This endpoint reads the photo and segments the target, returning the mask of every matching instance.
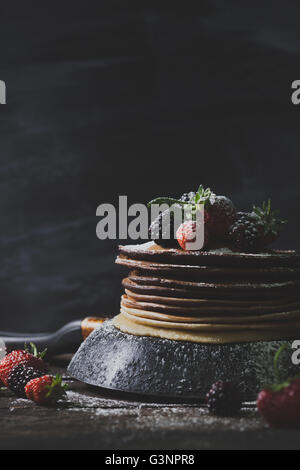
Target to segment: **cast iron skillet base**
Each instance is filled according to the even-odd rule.
[[[261,387],[266,384],[274,382],[273,367],[273,358],[278,347],[285,343],[291,345],[292,341],[283,341],[255,342],[220,345],[175,341],[151,337],[141,337],[123,333],[114,327],[111,321],[106,321],[102,327],[94,331],[80,347],[70,363],[68,371],[71,376],[89,385],[96,386],[116,392],[129,392],[133,394],[163,399],[168,398],[197,401],[203,401],[206,393],[214,381],[221,380],[232,381],[238,385],[243,392],[245,400],[254,400]],[[299,368],[294,367],[291,361],[292,349],[288,348],[282,355],[281,362],[281,369],[285,377],[299,372]]]

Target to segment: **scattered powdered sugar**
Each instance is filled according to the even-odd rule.
[[[159,409],[163,406],[164,408],[181,407],[193,408],[198,406],[200,404],[179,402],[178,404],[170,402],[171,403],[160,403],[153,401],[146,402],[142,402],[127,400],[123,400],[98,396],[92,396],[87,394],[74,391],[67,391],[67,400],[69,407],[73,408],[92,408],[111,409],[116,408],[114,409],[124,408],[128,409],[133,408],[137,408],[140,410],[146,407]]]
[[[100,416],[105,417],[119,417],[120,415],[125,416],[130,416],[137,417],[139,416],[139,412],[138,408],[129,409],[119,408],[98,408],[95,412],[94,414],[98,417]]]
[[[277,257],[284,257],[292,255],[296,253],[292,250],[288,251],[280,250],[282,251],[272,251],[274,250],[257,252],[256,253],[242,252],[237,251],[225,246],[226,247],[212,248],[205,251],[194,251],[195,255],[202,253],[204,254],[230,255],[236,257],[240,256],[252,258],[267,258],[276,256]],[[178,249],[171,248],[167,249],[162,248],[157,245],[152,241],[150,241],[145,243],[132,245],[122,245],[118,248],[120,248],[121,252],[126,253],[145,252],[156,253],[160,254],[160,252],[168,253],[173,254],[186,256],[191,254],[192,252],[185,251]]]
[[[16,398],[11,402],[11,406],[9,407],[9,411],[13,413],[16,409],[28,407],[28,408],[32,406],[32,402],[27,399],[23,398]]]

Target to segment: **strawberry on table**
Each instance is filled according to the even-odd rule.
[[[275,374],[277,377],[277,383],[265,387],[259,394],[257,400],[257,406],[260,413],[269,425],[276,427],[289,428],[300,428],[300,377],[295,377],[280,383],[278,369],[278,359],[280,354],[288,345],[284,345],[276,353],[274,362]]]
[[[277,389],[273,389],[266,388],[259,393],[257,402],[258,410],[267,422],[272,426],[286,428],[300,428],[300,377],[284,384],[282,384],[282,388]]]
[[[30,399],[40,405],[52,405],[56,404],[58,400],[62,399],[66,394],[67,385],[62,385],[62,378],[60,375],[56,375],[56,377],[49,375],[45,375],[41,377],[33,379],[25,385],[25,392],[28,399]]]
[[[8,387],[8,377],[13,367],[20,365],[29,366],[34,368],[46,374],[47,370],[46,365],[43,360],[46,350],[42,353],[38,353],[35,346],[31,344],[32,349],[32,353],[26,349],[22,350],[15,350],[8,354],[4,358],[0,363],[0,379],[5,386]]]

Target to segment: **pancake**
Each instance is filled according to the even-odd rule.
[[[122,332],[136,336],[149,336],[162,338],[177,341],[183,341],[210,344],[225,344],[242,343],[262,341],[268,341],[293,339],[300,335],[300,323],[291,321],[287,328],[281,328],[274,329],[270,328],[263,330],[247,329],[236,331],[192,331],[162,328],[155,326],[143,325],[131,320],[122,313],[113,318],[113,325]]]
[[[131,259],[137,260],[174,263],[179,264],[188,264],[194,266],[229,266],[233,267],[250,266],[260,268],[274,266],[278,267],[283,266],[296,266],[298,261],[297,253],[293,250],[267,250],[257,253],[240,253],[225,247],[213,249],[206,251],[186,251],[179,249],[167,249],[155,244],[153,241],[137,245],[133,245],[119,246],[120,253]]]
[[[200,279],[211,280],[227,278],[225,279],[266,280],[276,280],[278,281],[288,279],[300,278],[300,267],[287,267],[289,266],[262,268],[235,268],[227,267],[225,270],[224,267],[198,266],[184,265],[146,261],[142,261],[128,258],[124,255],[119,255],[116,260],[116,264],[122,265],[134,270],[135,274],[154,275],[162,275],[178,279],[198,280]]]
[[[258,281],[249,283],[241,279],[239,281],[235,280],[228,280],[221,282],[216,282],[212,283],[211,281],[202,282],[198,281],[185,280],[163,277],[145,276],[129,273],[131,274],[127,278],[137,284],[144,285],[150,285],[166,287],[187,289],[192,290],[198,290],[204,287],[224,288],[228,289],[232,288],[237,289],[257,289],[274,288],[278,287],[282,288],[289,287],[299,287],[300,283],[299,278],[294,280],[288,280],[277,282],[264,282]]]
[[[285,321],[283,322],[294,320],[300,321],[300,308],[286,312],[281,312],[273,314],[250,315],[240,316],[236,315],[232,316],[225,315],[217,316],[210,315],[206,316],[204,312],[202,316],[194,316],[194,317],[170,315],[141,309],[137,307],[128,306],[128,304],[122,299],[121,306],[121,313],[126,313],[133,316],[146,319],[163,321],[171,324],[174,322],[187,323],[226,324],[239,324],[244,327],[249,324],[254,324],[262,322],[278,322]]]
[[[279,305],[298,301],[300,297],[300,293],[286,298],[281,303],[280,299],[260,300],[259,304],[256,300],[243,300],[209,299],[204,298],[200,299],[163,297],[163,296],[150,295],[144,294],[138,294],[125,288],[125,292],[128,298],[139,301],[152,302],[169,306],[176,306],[200,308],[206,306],[210,307],[214,306],[219,307],[228,307],[232,306],[251,307],[259,306],[268,307],[273,307]]]
[[[206,322],[208,323],[200,322],[179,322],[153,319],[135,315],[131,313],[127,309],[121,308],[121,314],[130,319],[130,320],[142,325],[147,325],[160,328],[164,328],[176,330],[193,331],[217,331],[221,332],[226,331],[244,331],[245,329],[258,331],[263,330],[281,330],[293,328],[300,332],[300,310],[289,313],[291,314],[286,314],[286,319],[279,321],[272,321],[272,323],[265,321],[241,323],[224,323]]]
[[[191,284],[184,287],[167,287],[160,285],[144,284],[142,285],[127,278],[124,278],[121,284],[126,288],[137,293],[153,295],[159,295],[167,297],[194,298],[235,299],[245,299],[249,300],[254,299],[258,300],[263,299],[267,299],[282,298],[296,294],[299,289],[299,281],[287,281],[279,283],[261,283],[257,284],[249,283],[201,283],[191,286]]]
[[[121,304],[127,307],[143,310],[143,311],[156,312],[160,314],[175,315],[194,317],[201,315],[211,316],[216,315],[221,316],[224,318],[231,315],[232,316],[244,315],[256,318],[257,315],[268,315],[283,312],[288,312],[300,308],[300,299],[295,300],[294,302],[282,303],[276,303],[272,306],[260,305],[262,304],[248,305],[243,307],[230,304],[226,306],[205,306],[193,307],[168,305],[150,302],[138,301],[128,297],[127,295],[123,295],[121,299]]]

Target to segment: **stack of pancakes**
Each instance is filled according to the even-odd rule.
[[[270,250],[259,253],[239,253],[226,248],[213,249],[206,251],[187,251],[163,248],[152,242],[139,245],[120,246],[120,254],[115,262],[130,268],[130,273],[123,281],[125,292],[121,300],[121,313],[114,320],[114,325],[122,331],[131,334],[205,343],[231,343],[295,338],[300,335],[300,276],[299,259],[295,251]]]

